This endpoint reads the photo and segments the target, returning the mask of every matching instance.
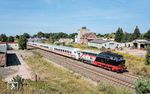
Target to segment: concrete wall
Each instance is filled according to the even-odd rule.
[[[9,50],[14,49],[19,49],[19,47],[18,43],[8,43],[7,46],[8,51]]]
[[[0,44],[0,52],[6,53],[7,51],[7,45],[5,44]]]

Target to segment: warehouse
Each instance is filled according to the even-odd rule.
[[[149,45],[150,47],[150,41],[142,39],[137,39],[132,42],[133,43],[133,47],[139,49],[146,49]]]
[[[103,48],[112,49],[119,48],[121,46],[120,43],[115,42],[111,40],[104,40],[100,39],[96,39],[91,41],[88,43],[88,46],[91,46],[99,48]]]

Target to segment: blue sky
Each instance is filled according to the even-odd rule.
[[[80,27],[85,26],[94,32],[103,34],[113,32],[115,32],[118,27],[122,27],[124,31],[129,32],[133,32],[134,29],[136,25],[138,25],[142,33],[146,32],[150,27],[150,1],[148,0],[0,0],[0,33],[6,33],[4,34],[11,35],[22,34],[25,32],[29,33],[31,35],[40,31],[47,32],[63,32],[70,33],[77,32],[77,29],[82,28]]]

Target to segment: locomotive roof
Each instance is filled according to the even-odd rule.
[[[98,57],[99,56],[103,56],[102,55],[115,57],[122,57],[124,56],[114,53],[107,51],[109,52],[103,52],[99,53]]]
[[[121,61],[124,60],[124,59],[122,55],[115,54],[117,53],[107,52],[102,52],[98,54],[98,57],[109,59],[117,61]]]

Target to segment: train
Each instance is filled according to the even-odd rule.
[[[117,72],[122,72],[126,71],[127,67],[125,65],[125,60],[122,55],[117,54],[109,51],[103,52],[97,53],[99,52],[93,52],[86,50],[82,50],[78,48],[68,47],[64,46],[52,45],[42,43],[34,42],[28,42],[27,45],[39,48],[41,49],[50,51],[54,53],[69,57],[70,58],[81,61],[82,62],[96,66],[112,71]]]

